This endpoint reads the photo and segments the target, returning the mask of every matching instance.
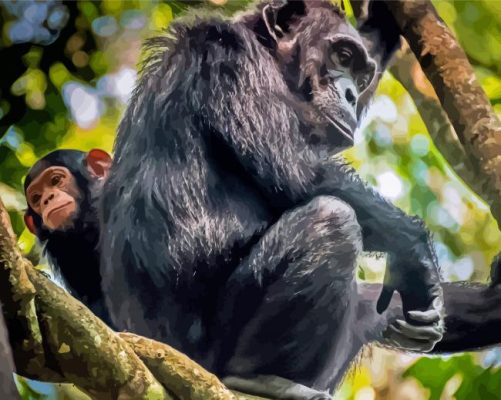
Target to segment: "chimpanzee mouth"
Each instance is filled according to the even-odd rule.
[[[354,141],[354,129],[352,129],[346,124],[344,122],[335,120],[328,116],[326,116],[326,118],[334,129],[336,133],[340,134],[351,143],[355,142]]]
[[[56,207],[52,209],[48,212],[47,217],[48,217],[55,212],[61,211],[62,210],[71,204],[71,201]]]

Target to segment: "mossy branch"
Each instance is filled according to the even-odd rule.
[[[110,329],[86,307],[35,269],[30,262],[23,258],[17,246],[6,209],[0,198],[0,301],[3,305],[3,310],[17,373],[31,378],[52,382],[70,382],[95,399],[127,399],[232,400],[250,398],[246,396],[241,397],[231,392],[214,376],[183,354],[164,344],[129,333],[117,333]]]

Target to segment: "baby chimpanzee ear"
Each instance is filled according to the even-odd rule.
[[[294,22],[299,17],[305,15],[306,11],[306,6],[304,1],[292,0],[273,0],[263,8],[262,13],[263,19],[270,35],[277,43],[289,32],[289,28],[292,22]],[[293,39],[292,37],[287,40]]]
[[[112,163],[112,159],[110,155],[106,151],[99,149],[93,149],[88,152],[86,159],[86,163],[87,169],[92,176],[99,178],[106,178]]]
[[[37,236],[37,232],[34,220],[33,221],[33,216],[26,212],[24,215],[24,221],[26,226],[31,233]]]

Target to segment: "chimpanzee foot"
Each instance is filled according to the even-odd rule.
[[[331,400],[331,396],[325,392],[321,392],[303,385],[294,382],[287,379],[272,375],[257,375],[245,378],[234,376],[228,376],[221,381],[229,388],[248,394],[272,398],[279,400]]]

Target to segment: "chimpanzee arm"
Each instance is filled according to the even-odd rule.
[[[380,310],[384,309],[395,288],[403,294],[405,309],[428,309],[435,298],[440,298],[437,267],[429,241],[428,234],[420,220],[410,217],[369,188],[347,165],[338,159],[322,163],[317,156],[305,143],[301,123],[296,112],[297,108],[291,106],[291,94],[284,82],[271,55],[255,41],[245,39],[246,31],[236,32],[229,26],[215,31],[208,28],[205,41],[199,41],[201,48],[197,51],[204,55],[198,60],[199,71],[195,82],[189,86],[194,87],[191,102],[202,117],[199,122],[210,145],[217,146],[218,154],[223,155],[237,168],[242,168],[268,198],[270,205],[282,211],[319,195],[334,195],[347,202],[355,210],[364,235],[366,249],[392,253],[395,257],[389,268],[394,282],[388,283]],[[412,263],[399,261],[413,259]]]
[[[354,209],[361,227],[364,240],[364,251],[383,251],[389,254],[388,268],[393,282],[387,282],[378,304],[378,311],[384,311],[395,288],[404,296],[404,310],[407,316],[408,309],[423,309],[431,307],[429,293],[433,293],[434,298],[440,297],[438,264],[430,237],[424,225],[423,221],[416,217],[411,217],[385,199],[376,191],[365,184],[351,167],[347,166],[342,160],[334,158],[321,163],[320,168],[322,178],[315,188],[315,192],[322,193],[327,192],[336,196],[350,204]]]
[[[445,324],[446,333],[442,340],[436,344],[433,353],[454,352],[468,351],[501,344],[501,286],[490,287],[485,285],[469,285],[465,283],[442,283],[446,313]]]
[[[492,286],[463,282],[441,283],[444,296],[446,314],[445,319],[445,332],[442,340],[435,345],[432,353],[463,352],[501,344],[501,286]],[[401,337],[395,336],[389,327],[394,324],[397,319],[402,319],[402,305],[398,296],[394,296],[388,309],[382,315],[376,312],[375,303],[381,290],[381,284],[359,284],[358,318],[363,318],[367,326],[367,320],[371,321],[370,327],[364,334],[363,340],[367,342],[378,341],[389,346],[408,350],[419,349],[419,338],[423,339],[426,332],[417,327],[415,333]],[[415,343],[410,337],[416,336]]]

